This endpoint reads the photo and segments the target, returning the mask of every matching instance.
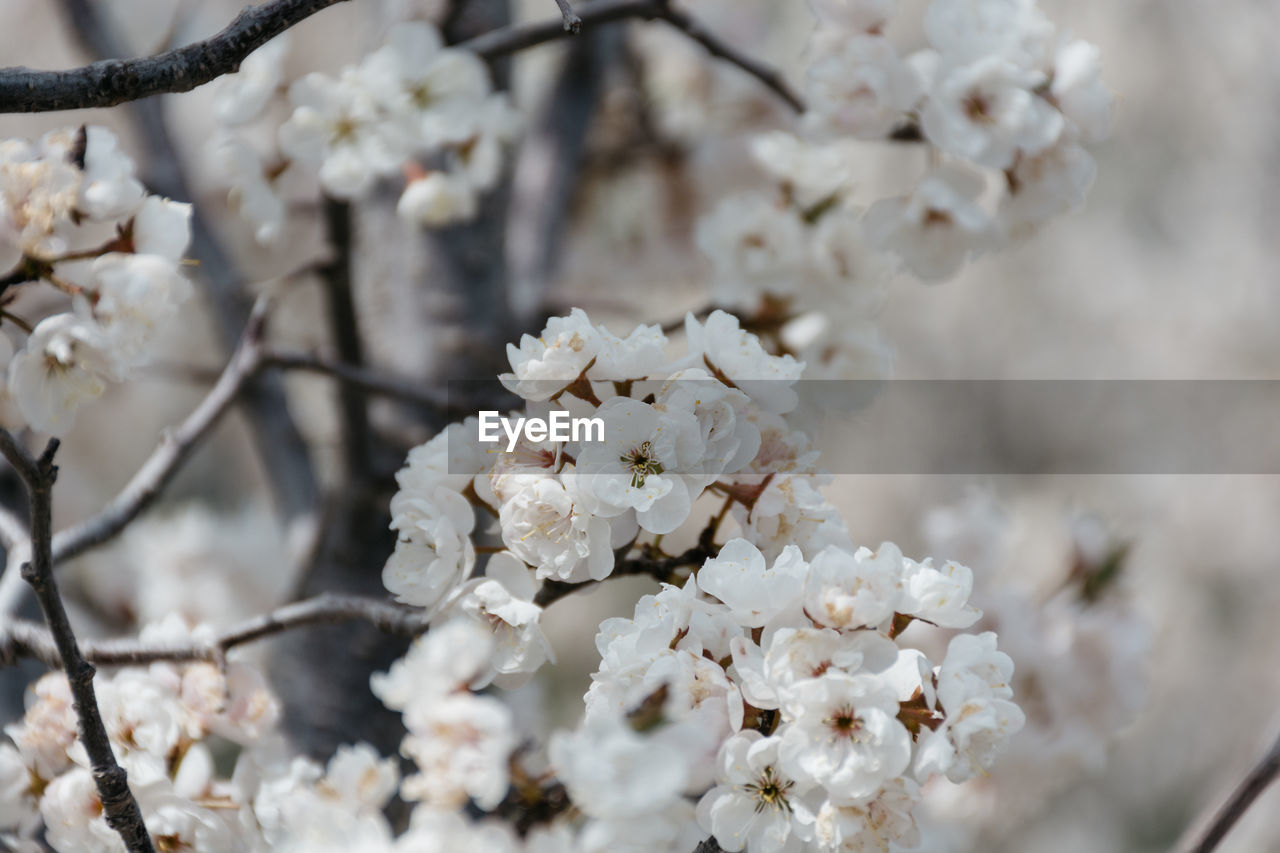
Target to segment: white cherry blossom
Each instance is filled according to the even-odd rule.
[[[9,365],[8,378],[10,391],[22,415],[33,428],[58,436],[65,435],[74,424],[76,411],[83,405],[105,392],[108,382],[119,378],[121,366],[110,341],[99,327],[74,314],[59,314],[45,318],[36,326],[25,347],[15,354]]]
[[[788,355],[774,356],[765,351],[758,337],[742,329],[737,318],[721,310],[715,310],[701,323],[690,314],[686,316],[685,325],[689,351],[689,365],[709,368],[717,378],[727,379],[769,412],[785,413],[794,408],[798,398],[791,386],[801,375],[805,365]]]
[[[717,557],[707,561],[699,571],[699,585],[702,590],[718,598],[728,606],[734,618],[745,627],[762,627],[780,613],[797,603],[801,596],[808,568],[799,549],[790,545],[769,565],[758,549],[744,538],[729,540],[721,549]]]
[[[337,198],[350,199],[361,195],[371,188],[376,178],[394,173],[405,159],[405,145],[400,135],[391,131],[382,117],[373,93],[357,70],[349,68],[337,79],[314,72],[296,81],[290,88],[289,95],[295,109],[292,117],[279,128],[279,143],[286,155],[319,168],[319,180],[325,191]]]
[[[779,754],[783,770],[793,777],[822,784],[835,800],[846,802],[873,795],[883,784],[901,775],[911,761],[912,742],[909,732],[897,718],[899,703],[895,691],[875,676],[828,673],[820,677],[795,684],[789,692],[784,710],[791,720],[777,736],[781,739]]]
[[[730,737],[722,746],[718,762],[717,785],[704,795],[698,804],[698,819],[703,828],[714,836],[722,850],[733,852],[749,847],[753,853],[779,853],[803,850],[814,819],[802,797],[809,786],[797,783],[782,771],[778,755],[778,738],[766,738],[756,731],[744,731]]]
[[[898,588],[903,570],[903,556],[895,544],[886,542],[875,552],[863,547],[854,552],[835,546],[828,546],[812,559],[804,590],[805,611],[811,619],[823,626],[844,630],[877,627],[887,622],[892,616],[898,603]]]
[[[868,237],[875,244],[896,254],[907,268],[926,281],[942,280],[956,273],[969,257],[988,248],[991,242],[991,216],[977,204],[985,183],[979,175],[956,167],[942,167],[926,175],[910,197],[882,199],[869,208],[865,220]]]

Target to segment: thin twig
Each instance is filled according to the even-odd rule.
[[[92,774],[106,821],[119,834],[130,853],[152,853],[153,848],[139,808],[128,785],[126,772],[116,761],[97,702],[93,684],[94,668],[81,653],[53,574],[52,549],[52,490],[58,472],[53,459],[60,442],[52,438],[41,456],[36,460],[5,430],[0,429],[0,450],[26,483],[30,501],[30,536],[33,556],[21,569],[22,576],[31,586],[39,602],[72,693],[80,737],[90,761]]]
[[[557,5],[561,12],[563,21],[563,26],[564,30],[572,34],[576,34],[580,32],[582,25],[582,20],[575,12],[568,0],[556,0]]]
[[[261,366],[262,346],[268,303],[265,298],[258,301],[237,347],[218,381],[205,398],[177,428],[165,434],[161,442],[117,496],[99,513],[87,520],[57,534],[53,542],[54,562],[62,562],[114,536],[153,502],[204,436],[234,404],[241,390]]]
[[[56,565],[114,537],[155,500],[202,438],[231,407],[261,365],[263,336],[268,302],[261,298],[253,310],[240,342],[218,381],[205,398],[177,428],[166,433],[157,447],[115,498],[96,515],[56,534],[52,544],[52,559]],[[20,600],[22,588],[15,572],[8,570],[0,580],[0,615],[12,613]]]
[[[675,8],[668,2],[659,2],[660,9],[657,17],[679,30],[706,49],[711,55],[735,65],[748,74],[754,77],[778,95],[795,113],[803,113],[806,109],[803,99],[791,89],[779,71],[739,50],[716,35],[702,23],[686,13]]]
[[[458,47],[469,50],[488,60],[514,53],[524,49],[563,38],[567,35],[562,18],[558,18],[534,23],[500,28],[461,42]],[[595,0],[577,12],[582,27],[587,28],[611,22],[633,18],[650,19],[657,17],[661,0]]]
[[[133,639],[116,639],[82,643],[84,657],[97,666],[142,666],[157,662],[220,662],[231,649],[298,628],[352,621],[363,621],[389,634],[413,637],[428,630],[426,610],[379,599],[352,595],[327,593],[312,598],[284,605],[268,613],[250,618],[220,632],[209,642],[183,645],[146,643]],[[0,632],[0,667],[20,659],[34,659],[54,669],[63,667],[53,637],[41,625],[25,620],[12,620]]]
[[[1280,774],[1280,737],[1278,737],[1231,794],[1226,803],[1221,806],[1207,825],[1204,819],[1198,819],[1191,824],[1174,849],[1183,853],[1209,853],[1214,850],[1246,812],[1256,799]]]
[[[598,0],[582,8],[579,15],[582,26],[590,26],[630,18],[664,21],[701,45],[713,56],[735,65],[757,79],[774,92],[797,113],[805,111],[804,102],[788,85],[779,71],[731,46],[690,15],[674,8],[669,0]],[[562,21],[548,21],[536,24],[509,27],[479,36],[463,43],[459,46],[491,59],[561,38],[566,34]]]
[[[270,349],[263,353],[263,367],[296,370],[324,375],[368,393],[399,399],[443,412],[464,410],[458,405],[450,405],[448,395],[430,387],[426,383],[368,368],[358,367],[313,353],[274,349]]]
[[[318,374],[349,385],[368,394],[401,400],[449,417],[473,413],[479,408],[513,408],[519,401],[515,396],[505,392],[484,397],[466,394],[461,390],[451,393],[417,379],[369,367],[357,367],[319,353],[265,346],[260,355],[261,369],[290,370]],[[197,365],[165,364],[153,366],[152,374],[159,379],[211,384],[221,376],[219,369]]]

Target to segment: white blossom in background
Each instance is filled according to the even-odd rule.
[[[984,185],[982,177],[974,172],[953,167],[943,167],[925,176],[910,197],[882,199],[871,206],[866,215],[866,229],[872,242],[898,255],[907,267],[925,281],[938,281],[954,275],[970,257],[988,249],[994,242],[991,216],[978,204]]]
[[[290,39],[287,33],[274,38],[245,57],[235,74],[227,75],[218,82],[215,103],[216,116],[221,123],[228,125],[244,124],[256,118],[284,85],[284,63],[288,55]]]
[[[336,198],[349,199],[367,192],[378,178],[394,174],[407,157],[406,140],[386,123],[374,95],[357,69],[348,68],[336,79],[314,72],[296,81],[288,90],[295,112],[280,128],[279,139],[282,152],[289,157],[318,168],[319,181],[325,191]]]
[[[977,578],[975,600],[982,604],[983,616],[972,629],[998,632],[1001,649],[1016,663],[1009,684],[1027,723],[989,769],[961,786],[938,779],[926,786],[925,807],[929,824],[951,834],[977,834],[976,843],[1001,837],[1045,808],[1058,793],[1083,776],[1105,771],[1112,742],[1134,719],[1146,699],[1146,658],[1150,641],[1148,628],[1132,607],[1131,590],[1117,582],[1093,599],[1082,597],[1075,581],[1046,600],[1038,590],[1047,569],[1054,584],[1061,584],[1062,564],[1052,561],[1033,574],[1015,548],[1014,529],[1031,523],[1022,507],[1003,505],[988,493],[977,492],[957,504],[936,508],[925,517],[924,532],[934,551],[960,554],[973,565]],[[1095,572],[1121,556],[1110,533],[1073,523],[1070,527],[1068,562]],[[999,723],[998,713],[974,714],[975,722]],[[936,743],[942,759],[950,759],[951,740]],[[1010,572],[1011,583],[996,585],[996,578]]]
[[[231,209],[244,219],[253,229],[255,240],[262,245],[272,245],[283,231],[286,214],[286,204],[278,194],[259,154],[248,142],[234,135],[222,135],[215,141],[213,149],[214,158],[230,186],[228,202]]]
[[[389,28],[385,44],[335,76],[313,71],[289,83],[282,73],[287,44],[279,37],[247,57],[239,72],[221,83],[216,104],[217,117],[224,127],[238,130],[219,135],[218,154],[223,175],[231,187],[230,204],[253,228],[258,242],[271,247],[279,239],[283,208],[273,185],[274,177],[294,163],[315,174],[322,192],[339,200],[364,198],[379,181],[405,181],[397,210],[402,219],[416,226],[436,228],[473,219],[483,194],[493,188],[503,173],[507,147],[517,138],[521,119],[504,94],[494,92],[486,62],[467,50],[445,46],[438,30],[426,21],[403,21]],[[292,113],[278,128],[279,157],[257,153],[242,133],[269,122],[268,103],[286,88]],[[280,164],[270,174],[261,167],[263,161]]]
[[[927,282],[952,278],[969,260],[1028,236],[1056,217],[1080,208],[1096,171],[1086,147],[1104,139],[1110,129],[1112,96],[1102,81],[1099,53],[1093,44],[1058,33],[1032,0],[929,0],[919,21],[928,46],[909,54],[889,35],[900,4],[883,0],[811,0],[816,23],[805,56],[803,96],[806,108],[796,137],[777,131],[756,136],[748,145],[776,191],[746,191],[721,200],[699,220],[694,239],[710,264],[712,300],[738,311],[742,320],[773,329],[817,311],[827,320],[795,347],[779,334],[773,351],[799,356],[822,376],[884,376],[888,361],[873,332],[884,284],[893,265]],[[911,186],[895,195],[873,194],[852,178],[868,144],[926,148]]]
[[[52,314],[40,320],[8,364],[8,392],[23,419],[35,429],[61,437],[73,426],[78,409],[105,392],[110,383],[126,380],[150,359],[159,328],[171,321],[193,291],[180,267],[190,239],[190,205],[147,195],[134,175],[134,161],[121,151],[114,135],[103,127],[91,126],[47,133],[36,145],[13,139],[0,147],[0,266],[20,272],[17,281],[43,281],[71,295],[74,311]]]
[[[408,183],[397,204],[397,213],[401,218],[429,227],[437,227],[473,217],[477,209],[478,199],[473,187],[463,179],[448,172],[434,171]]]

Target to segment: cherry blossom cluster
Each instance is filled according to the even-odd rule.
[[[500,378],[536,414],[554,405],[604,420],[604,441],[532,441],[526,436],[512,453],[476,442],[476,418],[452,426],[410,454],[391,505],[397,548],[384,569],[383,582],[398,599],[433,612],[432,632],[372,687],[389,707],[402,711],[409,734],[401,750],[422,770],[402,785],[402,795],[439,809],[469,801],[486,810],[499,804],[516,771],[511,714],[496,698],[471,692],[487,685],[517,686],[551,656],[540,628],[539,584],[588,584],[636,566],[669,565],[660,591],[638,601],[633,618],[607,619],[595,639],[601,658],[579,727],[551,735],[546,765],[581,815],[574,850],[690,850],[710,834],[725,851],[858,850],[915,844],[920,785],[939,775],[958,783],[983,774],[1025,720],[1010,687],[1014,663],[996,647],[995,633],[955,633],[937,664],[904,639],[913,621],[960,632],[982,616],[969,602],[973,574],[961,564],[909,560],[894,544],[856,548],[838,512],[823,497],[816,453],[785,417],[798,403],[794,383],[805,365],[788,355],[773,355],[731,315],[717,310],[703,322],[686,317],[687,354],[670,359],[662,330],[642,325],[621,338],[576,309],[508,350],[512,371]],[[704,496],[720,507],[685,556],[666,554],[663,536],[679,536]],[[475,508],[493,516],[502,546],[477,576]],[[715,542],[729,518],[741,535]]]
[[[380,180],[403,178],[405,185],[396,209],[404,219],[430,227],[472,219],[482,194],[497,184],[504,167],[504,148],[516,135],[520,119],[503,94],[494,92],[486,63],[470,51],[444,46],[440,33],[430,23],[416,21],[394,25],[383,46],[334,76],[313,71],[287,86],[291,115],[277,128],[276,149],[265,157],[245,133],[225,133],[216,142],[217,156],[231,185],[231,203],[252,226],[260,243],[272,243],[279,237],[288,210],[277,185],[293,164],[316,174],[322,191],[333,199],[350,200],[367,195]],[[238,73],[220,81],[217,99],[218,120],[230,127],[245,125],[259,117],[284,86],[284,64],[288,48],[287,36],[278,37],[247,57]]]
[[[894,24],[898,4],[892,0],[811,0],[817,23],[808,48],[804,93],[807,109],[797,134],[776,131],[753,138],[750,153],[775,184],[774,192],[747,191],[724,199],[699,223],[695,240],[712,265],[715,303],[759,313],[766,320],[782,325],[783,338],[815,369],[834,375],[876,371],[880,348],[869,320],[878,310],[887,278],[899,267],[927,282],[950,278],[971,258],[1024,237],[1048,220],[1081,206],[1096,169],[1085,146],[1102,140],[1109,132],[1111,95],[1101,81],[1098,48],[1058,33],[1032,0],[930,0],[922,24],[927,46],[903,57],[885,31]],[[908,194],[871,198],[856,178],[866,172],[867,140],[920,143],[926,164]]]
[[[0,144],[0,279],[5,282],[4,305],[12,305],[15,285],[42,280],[69,296],[71,310],[46,316],[34,325],[5,310],[3,321],[26,334],[25,344],[14,353],[11,338],[0,334],[0,354],[8,366],[8,391],[22,419],[33,428],[59,436],[72,427],[77,408],[100,395],[110,382],[123,381],[150,358],[158,333],[190,295],[191,287],[180,267],[190,239],[190,206],[147,194],[135,175],[133,161],[119,148],[117,138],[106,128],[90,126],[50,132],[34,143],[14,138]]]
[[[156,663],[147,668],[129,668],[95,680],[99,706],[118,761],[127,770],[130,787],[143,808],[152,837],[172,839],[175,849],[223,850],[253,849],[241,811],[253,815],[253,786],[269,787],[264,780],[248,777],[262,769],[253,767],[249,749],[233,780],[219,778],[214,766],[217,740],[248,747],[261,742],[274,730],[279,706],[257,671],[243,664],[184,663]],[[27,838],[43,822],[48,843],[56,850],[112,851],[124,849],[119,837],[106,823],[85,751],[77,736],[77,718],[68,682],[61,672],[52,672],[32,685],[24,719],[5,728],[8,739],[0,745],[0,829]],[[158,643],[182,643],[201,638],[176,617],[143,628],[141,639]]]

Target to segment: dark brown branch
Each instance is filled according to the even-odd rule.
[[[487,59],[493,59],[565,37],[567,35],[562,18],[529,24],[506,27],[488,32],[462,42],[457,46],[470,50]],[[598,0],[582,7],[578,15],[582,27],[588,27],[631,18],[652,19],[657,17],[662,0]]]
[[[157,662],[220,661],[233,648],[302,627],[354,621],[365,622],[389,634],[412,637],[423,633],[429,628],[425,610],[374,598],[329,593],[283,606],[269,613],[247,619],[221,632],[208,644],[174,645],[145,644],[136,640],[120,639],[83,643],[84,658],[99,666],[142,666]],[[52,668],[62,668],[62,662],[52,637],[47,630],[32,622],[15,620],[0,633],[0,667],[24,658],[37,660]]]
[[[22,566],[21,574],[34,591],[42,610],[62,667],[67,676],[73,698],[80,738],[85,748],[106,821],[119,834],[130,853],[152,853],[153,848],[139,808],[128,785],[126,772],[116,761],[97,702],[93,684],[94,668],[82,655],[54,577],[51,546],[52,536],[52,490],[58,472],[52,461],[60,442],[53,438],[40,458],[34,459],[6,430],[0,430],[0,450],[25,482],[30,500],[31,560]]]
[[[1180,853],[1209,853],[1215,849],[1265,789],[1271,785],[1280,774],[1280,738],[1278,738],[1249,772],[1207,824],[1203,819],[1194,821],[1174,849]]]
[[[39,71],[23,67],[0,68],[0,112],[38,112],[111,106],[159,94],[185,92],[237,70],[245,56],[313,14],[344,0],[275,0],[259,6],[246,8],[223,30],[210,38],[150,57],[124,60],[112,59],[65,71]]]

